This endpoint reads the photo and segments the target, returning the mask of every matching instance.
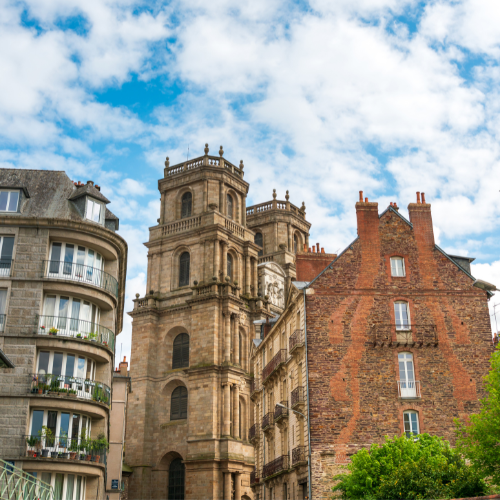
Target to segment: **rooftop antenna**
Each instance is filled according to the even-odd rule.
[[[187,157],[187,162],[189,159],[189,145],[188,143]]]

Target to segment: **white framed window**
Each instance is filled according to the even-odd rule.
[[[406,276],[405,272],[405,268],[404,259],[400,257],[392,257],[390,258],[391,268],[391,275],[395,277],[404,277]]]
[[[39,319],[39,334],[52,334],[51,329],[57,330],[56,334],[92,340],[97,339],[97,334],[100,330],[99,322],[100,320],[100,311],[99,307],[88,301],[76,297],[59,295],[47,295],[44,297],[43,314]]]
[[[399,379],[399,389],[400,397],[405,398],[413,398],[417,397],[417,391],[414,370],[413,355],[410,353],[398,353]]]
[[[38,481],[45,482],[51,486],[54,492],[54,500],[85,500],[86,480],[84,476],[69,474],[42,472],[38,472],[27,472]]]
[[[404,425],[404,430],[407,437],[409,438],[420,433],[419,427],[418,416],[418,412],[414,411],[406,411],[403,413]]]
[[[10,273],[12,262],[14,243],[14,237],[8,236],[0,236],[0,276],[10,276]]]
[[[17,212],[19,203],[20,195],[20,190],[6,190],[2,189],[0,192],[0,212]]]
[[[91,199],[91,198],[87,197],[86,208],[86,219],[90,220],[97,223],[102,224],[103,214],[103,204]]]
[[[410,319],[410,313],[408,303],[402,301],[394,302],[395,322],[396,326],[396,330],[410,330],[411,326]]]
[[[37,373],[41,375],[50,374],[61,376],[61,379],[75,377],[93,381],[95,376],[96,369],[96,365],[95,361],[87,357],[70,353],[66,353],[42,350],[38,352],[37,361]]]

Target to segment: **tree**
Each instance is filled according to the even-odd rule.
[[[457,421],[457,446],[464,455],[470,460],[472,465],[485,477],[489,477],[492,483],[500,486],[500,345],[498,345],[491,358],[491,370],[485,378],[486,384],[487,397],[481,400],[481,413],[471,415],[466,423]]]
[[[465,461],[459,452],[451,448],[448,442],[439,437],[423,434],[409,439],[405,436],[390,438],[386,437],[385,443],[380,446],[374,443],[369,450],[363,449],[351,457],[352,463],[346,467],[350,473],[336,475],[333,479],[340,482],[332,489],[341,493],[344,499],[409,499],[448,498],[483,495],[488,491],[488,487],[476,470],[466,465]]]

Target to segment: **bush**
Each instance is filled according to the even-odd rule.
[[[352,463],[346,467],[351,473],[334,476],[335,481],[340,481],[332,490],[342,492],[342,497],[346,499],[409,499],[452,498],[483,495],[488,491],[488,487],[474,469],[467,466],[459,452],[451,448],[448,442],[439,437],[422,434],[416,440],[404,436],[386,440],[382,446],[374,445],[368,450],[364,449],[352,456]]]

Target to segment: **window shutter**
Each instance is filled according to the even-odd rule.
[[[172,367],[173,369],[187,367],[189,366],[189,335],[186,333],[182,333],[177,336],[174,341],[173,346],[173,358]]]
[[[187,390],[185,387],[181,387],[180,398],[180,418],[183,419],[187,418],[187,407],[188,401],[187,397],[188,395]]]
[[[192,195],[189,191],[182,196],[181,205],[181,218],[191,217],[192,199]]]
[[[189,343],[185,343],[187,344],[182,345],[182,352],[181,357],[182,359],[181,364],[182,362],[182,367],[188,367],[189,365]]]
[[[172,395],[171,404],[171,420],[175,420],[180,418],[180,400],[178,388],[177,388],[173,391]]]
[[[190,256],[188,252],[184,252],[180,257],[179,266],[179,286],[185,286],[189,285],[189,272],[190,260]]]
[[[182,362],[182,346],[180,345],[175,345],[174,343],[173,352],[173,358],[172,369],[175,369],[183,367]]]

